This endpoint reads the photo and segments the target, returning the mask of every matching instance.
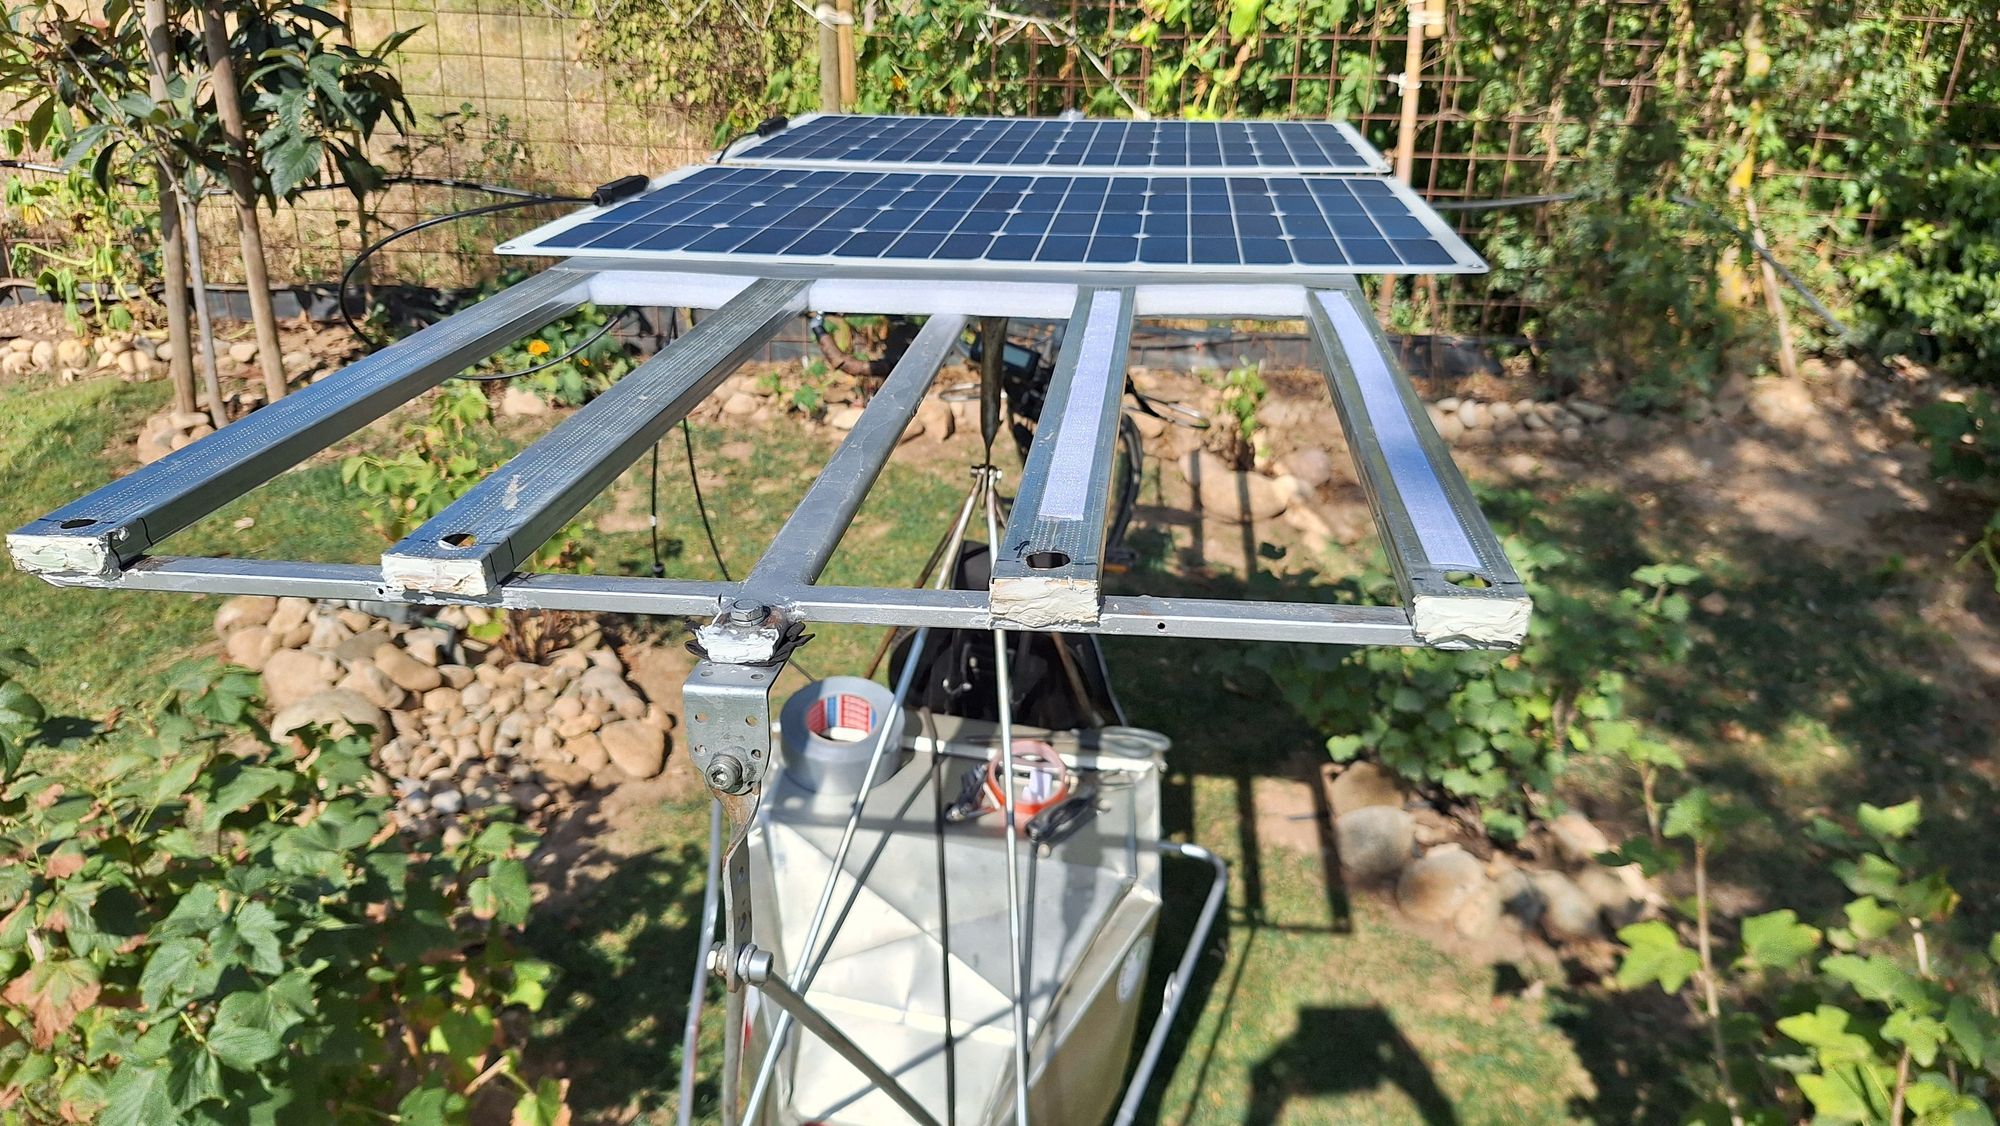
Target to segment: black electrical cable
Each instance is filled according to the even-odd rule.
[[[783,115],[774,115],[761,122],[753,129],[732,137],[720,148],[712,159],[711,163],[721,163],[731,149],[737,144],[752,137],[764,137],[786,128],[789,124],[789,118]]]
[[[715,535],[697,472],[696,457],[689,422],[684,417],[680,424],[686,454],[689,478],[709,547],[724,582],[734,582]]]
[[[589,203],[587,198],[568,196],[538,196],[533,198],[514,199],[430,217],[391,232],[364,246],[350,262],[341,277],[336,292],[337,310],[345,326],[371,348],[385,347],[388,342],[366,333],[353,318],[349,306],[348,297],[354,278],[364,263],[392,243],[405,237],[449,222],[537,205],[563,203]]]

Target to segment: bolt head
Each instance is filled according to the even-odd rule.
[[[759,625],[767,615],[767,608],[753,600],[745,599],[736,599],[731,602],[728,609],[728,616],[731,623],[739,625]]]

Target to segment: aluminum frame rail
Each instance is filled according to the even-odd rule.
[[[1100,617],[1100,579],[1132,320],[1133,290],[1082,288],[1067,327],[1018,492],[1000,546],[994,549],[990,588],[996,627],[1043,629],[1090,625]]]
[[[568,262],[525,281],[17,530],[7,538],[16,566],[58,586],[459,604],[705,618],[744,598],[799,621],[960,629],[1041,628],[1116,635],[1460,648],[1511,648],[1525,635],[1529,607],[1518,580],[1353,285],[1306,292],[1313,335],[1325,354],[1328,383],[1405,600],[1398,606],[1101,595],[1101,529],[1133,301],[1127,289],[1080,289],[1057,377],[989,591],[885,589],[816,584],[966,320],[958,314],[934,315],[744,582],[522,573],[535,551],[785,321],[804,309],[806,282],[759,280],[389,551],[381,566],[153,555],[163,540],[481,358],[574,309],[590,295],[594,271]],[[1031,605],[1052,581],[1072,584],[1053,615],[1038,617]],[[1028,566],[1043,549],[1068,555],[1062,567]]]
[[[1405,373],[1396,361],[1358,283],[1350,281],[1334,287],[1309,291],[1307,306],[1311,333],[1322,354],[1328,385],[1418,644],[1437,648],[1512,648],[1525,637],[1532,608],[1525,590]],[[1477,586],[1453,578],[1460,575],[1476,578]]]
[[[516,339],[576,309],[586,299],[591,271],[562,265],[537,274],[348,367],[11,533],[7,542],[18,567],[33,574],[114,577],[163,540]]]

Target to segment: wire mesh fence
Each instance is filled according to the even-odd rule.
[[[374,0],[352,0],[347,14],[356,42],[373,43],[398,30],[419,29],[398,54],[398,72],[419,116],[415,129],[378,145],[379,160],[392,171],[475,180],[570,194],[633,172],[655,173],[702,157],[717,135],[716,98],[625,74],[591,46],[620,6],[660,2],[682,30],[765,49],[811,41],[809,6],[762,0]],[[964,47],[984,81],[957,103],[962,112],[1039,113],[1155,106],[1250,115],[1349,118],[1386,152],[1398,141],[1409,8],[1380,0],[1329,0],[1282,28],[1265,22],[1206,70],[1186,63],[1210,48],[1194,31],[1160,27],[1154,0],[1033,0],[1016,13],[989,5]],[[1528,37],[1506,23],[1508,4],[1431,2],[1443,20],[1423,48],[1410,180],[1440,203],[1573,190],[1591,164],[1626,159],[1625,139],[1660,127],[1647,110],[1699,70],[1673,33],[1687,0],[1596,0],[1559,27]],[[1858,111],[1775,114],[1759,178],[1784,185],[1773,220],[1792,250],[1829,258],[1864,244],[1881,218],[1879,194],[1858,170],[1857,152],[1896,140],[1866,115],[1866,86],[1843,95]],[[1967,104],[1967,98],[1993,98],[1994,82],[1975,79],[2000,70],[2000,21],[1980,2],[1917,6],[1892,0],[1893,11],[1852,13],[1853,34],[1841,40],[1861,83],[1893,81],[1913,90],[1940,115],[1968,109],[2000,125],[2000,106]],[[320,192],[266,220],[271,273],[280,283],[328,282],[371,236],[488,197],[430,187],[396,187],[371,196],[365,210],[343,191]],[[491,244],[558,211],[550,207],[450,225],[398,243],[373,263],[374,280],[435,287],[468,286],[499,271]],[[1493,278],[1454,278],[1428,288],[1434,327],[1507,332],[1535,300],[1499,270]],[[1475,241],[1503,229],[1528,242],[1549,236],[1550,210],[1457,213]],[[216,277],[235,281],[240,265],[228,205],[212,200],[201,219]],[[923,0],[856,0],[863,61],[904,47],[883,37],[886,8]],[[1742,124],[1720,113],[1705,125],[1715,135]],[[1716,144],[1712,135],[1684,137],[1683,144]],[[811,58],[781,60],[809,72]]]

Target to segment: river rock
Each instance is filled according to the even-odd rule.
[[[314,695],[331,689],[340,671],[336,663],[320,655],[301,651],[280,649],[271,654],[262,669],[266,699],[274,709],[283,709]]]
[[[431,796],[431,807],[438,813],[447,815],[456,814],[465,808],[465,796],[454,788],[441,788]]]
[[[288,597],[278,599],[272,614],[266,624],[274,635],[283,636],[300,626],[306,624],[313,605],[309,599]]]
[[[1540,921],[1543,932],[1554,942],[1596,939],[1602,936],[1598,905],[1567,876],[1559,872],[1542,870],[1531,873],[1530,878],[1543,903],[1543,911]]]
[[[446,687],[462,691],[472,685],[475,678],[473,669],[464,665],[450,664],[443,664],[436,667]]]
[[[1329,801],[1336,817],[1361,809],[1376,806],[1404,807],[1407,797],[1401,783],[1393,774],[1374,762],[1358,761],[1350,764],[1335,777],[1330,787]]]
[[[1190,483],[1196,485],[1206,516],[1243,523],[1274,518],[1282,512],[1293,494],[1277,481],[1257,473],[1233,470],[1219,458],[1205,451],[1196,451],[1181,461],[1182,473]]]
[[[1611,843],[1602,831],[1580,813],[1572,811],[1564,813],[1548,823],[1548,833],[1558,857],[1564,863],[1575,866],[1596,864],[1595,857],[1612,849]]]
[[[1356,809],[1336,817],[1334,823],[1336,847],[1342,867],[1357,879],[1364,881],[1386,880],[1399,874],[1410,861],[1413,844],[1414,825],[1412,816],[1400,808],[1384,805],[1376,805]]]
[[[1592,865],[1579,870],[1572,878],[1578,889],[1594,903],[1604,923],[1612,931],[1638,921],[1646,912],[1648,904],[1644,896],[1635,892],[1618,873],[1599,865]]]
[[[658,729],[633,720],[622,720],[605,726],[596,733],[612,763],[628,776],[635,779],[647,779],[658,775],[663,770],[665,755],[665,736]]]
[[[430,690],[423,695],[423,706],[428,711],[441,714],[448,713],[453,709],[460,706],[461,696],[457,690],[445,686],[441,686]]]
[[[407,698],[406,692],[372,664],[355,665],[336,685],[340,689],[353,692],[381,708],[392,711],[403,706]]]
[[[450,638],[442,631],[428,628],[408,631],[400,639],[402,647],[413,658],[423,664],[435,667],[441,663],[444,647]]]
[[[270,731],[273,738],[281,739],[308,726],[318,726],[337,739],[352,734],[359,728],[365,727],[371,730],[377,743],[386,742],[389,725],[383,711],[357,694],[337,689],[329,689],[306,697],[279,710],[273,718]]]
[[[424,693],[440,686],[443,680],[436,668],[418,661],[395,644],[382,644],[374,653],[374,664],[393,681],[410,692]]]
[[[1508,867],[1493,878],[1493,889],[1503,911],[1517,919],[1525,926],[1532,928],[1538,924],[1544,910],[1543,900],[1532,879],[1521,869]]]
[[[526,388],[510,386],[502,394],[499,406],[500,414],[511,417],[539,417],[548,414],[548,405],[543,399]]]
[[[1485,404],[1477,400],[1467,399],[1460,403],[1456,413],[1460,425],[1467,431],[1481,429],[1488,421],[1488,412]]]
[[[278,650],[278,640],[272,636],[267,628],[261,625],[254,625],[238,629],[227,635],[225,642],[226,657],[229,662],[256,671],[262,670],[269,658]]]
[[[1810,389],[1799,379],[1768,378],[1756,381],[1749,395],[1749,410],[1758,421],[1777,429],[1794,431],[1818,419],[1819,408]]]
[[[598,734],[590,733],[568,740],[563,746],[564,753],[588,774],[593,774],[605,767],[610,761],[608,751]]]
[[[1397,890],[1398,903],[1406,913],[1419,920],[1436,923],[1450,922],[1473,896],[1488,888],[1483,865],[1474,857],[1455,844],[1446,844],[1432,850],[1404,869]]]
[[[218,610],[214,624],[214,629],[218,637],[226,637],[232,630],[252,626],[261,626],[269,622],[277,607],[278,600],[274,597],[262,596],[238,596],[226,600]]]

